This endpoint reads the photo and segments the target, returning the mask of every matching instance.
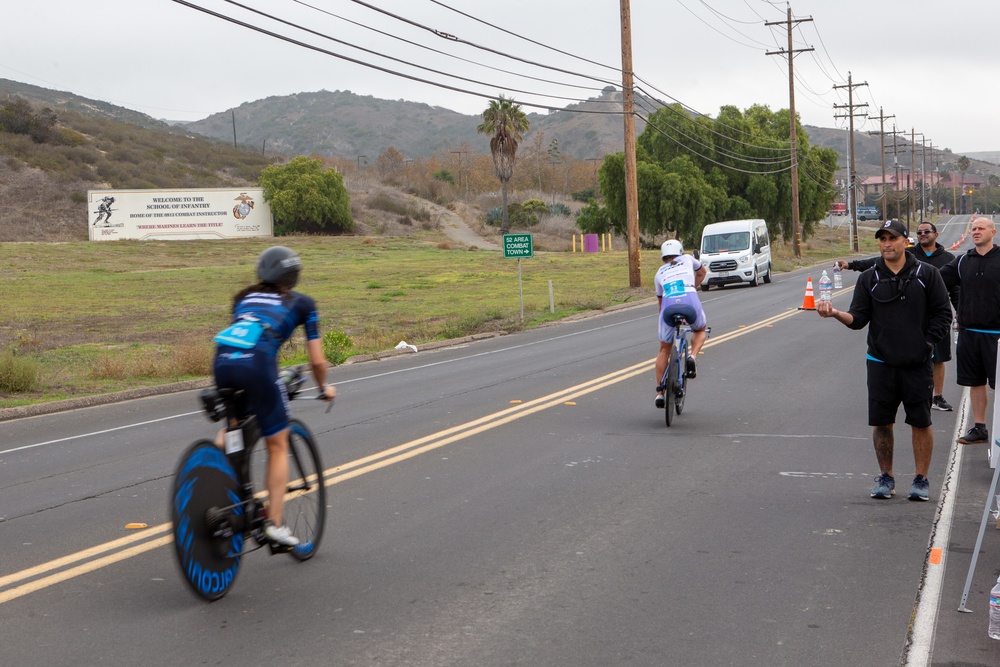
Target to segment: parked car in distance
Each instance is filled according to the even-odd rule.
[[[857,209],[857,220],[861,221],[876,220],[880,220],[881,216],[877,208],[868,206],[859,206]]]
[[[702,291],[708,291],[711,286],[747,283],[751,286],[756,286],[759,280],[770,284],[772,267],[770,241],[766,223],[763,219],[749,219],[714,223],[704,226],[700,250],[700,260],[708,272],[701,285]]]
[[[828,215],[833,216],[847,216],[847,204],[842,202],[836,202],[831,205]]]

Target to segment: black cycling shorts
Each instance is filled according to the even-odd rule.
[[[883,426],[895,423],[899,405],[903,404],[905,415],[905,423],[916,428],[925,428],[931,426],[931,404],[933,393],[933,373],[931,363],[908,366],[893,366],[868,359],[867,364],[867,377],[869,401],[869,426]]]
[[[956,376],[957,384],[961,386],[981,386],[988,383],[991,388],[995,388],[997,356],[997,342],[1000,335],[996,334],[979,332],[964,329],[959,332],[958,341],[956,345]]]

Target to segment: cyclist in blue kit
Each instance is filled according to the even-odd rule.
[[[318,325],[318,315],[313,298],[291,290],[297,284],[302,264],[298,255],[287,247],[275,246],[262,252],[258,258],[256,270],[259,283],[241,290],[234,298],[232,325],[218,334],[214,339],[218,344],[213,368],[216,387],[238,389],[245,391],[243,414],[256,414],[268,451],[267,488],[269,496],[267,524],[264,531],[267,538],[280,546],[295,547],[299,541],[281,521],[289,473],[288,464],[289,412],[285,383],[279,378],[277,357],[279,348],[300,325],[305,329],[307,350],[313,375],[324,399],[332,401],[336,394],[335,387],[325,384],[327,363],[323,354]]]
[[[691,342],[691,353],[686,362],[686,378],[696,378],[696,358],[707,338],[707,320],[697,293],[698,288],[707,274],[707,270],[698,259],[684,254],[682,243],[677,240],[668,240],[661,245],[662,264],[654,278],[655,291],[658,301],[660,347],[655,364],[656,381],[658,389],[655,400],[655,407],[663,408],[665,404],[663,390],[659,388],[659,384],[666,370],[672,347],[674,335],[674,327],[665,322],[663,316],[664,309],[674,304],[684,304],[693,307],[697,315],[694,322],[689,322],[693,334]]]

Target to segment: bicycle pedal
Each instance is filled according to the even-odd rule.
[[[271,555],[283,554],[290,553],[295,547],[285,545],[281,545],[274,542],[267,542]]]

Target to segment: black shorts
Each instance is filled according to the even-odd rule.
[[[981,386],[988,383],[991,388],[995,388],[997,353],[997,342],[1000,338],[1000,334],[984,333],[964,329],[960,331],[956,348],[956,376],[957,384],[961,386]]]
[[[916,428],[925,428],[931,426],[931,404],[933,392],[933,373],[931,363],[908,366],[891,366],[885,363],[867,360],[867,376],[869,403],[869,426],[881,426],[894,424],[900,403],[904,407],[905,423]]]
[[[935,363],[941,363],[949,361],[952,359],[951,348],[951,330],[949,327],[949,333],[942,339],[935,344],[933,348],[933,356],[932,361]]]

